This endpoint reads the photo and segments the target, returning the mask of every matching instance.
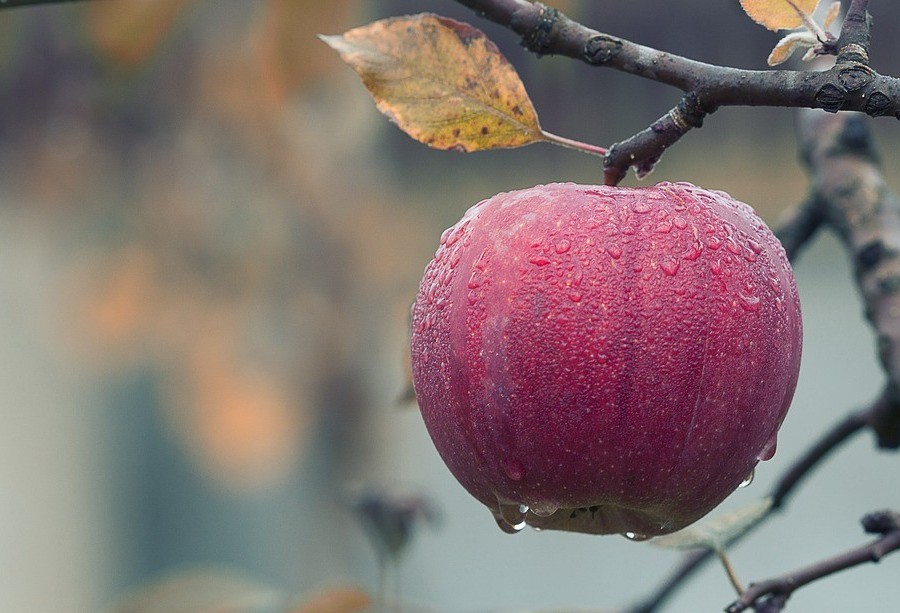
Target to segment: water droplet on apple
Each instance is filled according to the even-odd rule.
[[[750,472],[738,486],[740,488],[744,488],[748,486],[752,483],[755,475],[755,468],[750,470]]]
[[[739,302],[742,308],[746,311],[751,312],[755,312],[759,310],[761,302],[759,297],[755,296],[746,295],[742,293],[738,292],[738,296]]]
[[[563,239],[558,241],[555,246],[555,250],[557,254],[563,254],[569,251],[571,247],[571,243],[568,239]]]
[[[518,524],[514,525],[509,524],[504,518],[495,516],[495,519],[498,526],[502,531],[508,534],[516,534],[520,532],[525,527],[526,523],[523,521]]]
[[[523,465],[518,461],[514,459],[508,459],[503,462],[503,469],[509,478],[515,481],[519,481],[524,478],[525,471]]]
[[[668,258],[663,260],[660,265],[665,274],[669,276],[675,276],[678,271],[679,267],[679,261],[673,258]]]
[[[526,516],[529,510],[528,505],[516,502],[511,502],[498,498],[498,509],[500,517],[510,526],[517,531],[521,530],[526,525]]]
[[[550,260],[545,257],[541,255],[536,255],[529,258],[529,261],[533,264],[539,266],[545,266],[549,264]]]
[[[650,203],[643,199],[637,199],[633,204],[633,212],[640,214],[645,214],[651,211],[652,207]]]
[[[612,259],[618,260],[622,255],[622,249],[616,246],[607,247],[607,251]]]
[[[539,517],[549,517],[558,511],[558,506],[551,504],[535,504],[531,505],[530,509],[533,514]]]
[[[766,461],[771,459],[775,455],[777,448],[777,435],[773,435],[766,444],[756,458],[761,461]]]

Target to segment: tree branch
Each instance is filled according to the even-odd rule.
[[[722,106],[778,106],[823,109],[827,111],[856,110],[872,116],[891,115],[900,117],[900,79],[881,75],[868,67],[869,23],[865,0],[854,0],[837,43],[838,61],[832,69],[825,71],[770,70],[758,71],[711,65],[644,46],[585,27],[552,8],[525,0],[456,0],[482,16],[512,30],[520,36],[525,47],[539,55],[554,54],[575,58],[592,65],[611,68],[679,88],[686,94],[678,106],[646,130],[611,147],[605,159],[605,181],[615,184],[632,165],[641,173],[647,172],[667,148],[692,128],[700,126],[704,117]]]
[[[752,607],[759,611],[773,612],[780,611],[791,594],[801,587],[829,575],[861,564],[880,561],[883,557],[900,548],[900,513],[889,511],[882,511],[865,516],[862,521],[867,533],[876,533],[882,535],[870,543],[776,578],[753,584],[733,603],[725,609],[727,613],[740,613]]]
[[[0,0],[0,10],[5,9],[39,5],[54,4],[68,3],[82,1],[86,0]]]

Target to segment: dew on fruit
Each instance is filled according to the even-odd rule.
[[[777,448],[777,434],[771,437],[756,458],[761,461],[766,461],[771,459],[775,455]]]
[[[673,223],[675,227],[681,230],[685,229],[687,227],[688,223],[686,219],[680,216],[676,216],[673,220]]]
[[[505,501],[498,498],[498,509],[501,520],[515,532],[522,530],[526,524],[526,516],[529,511],[529,506],[521,503]]]
[[[555,250],[557,254],[563,254],[569,251],[571,247],[571,242],[566,239],[562,239],[555,244]]]
[[[606,249],[608,253],[613,259],[618,260],[622,255],[622,249],[616,246],[611,246]]]
[[[750,470],[750,472],[743,480],[738,487],[740,488],[744,488],[750,485],[754,479],[755,473],[755,468]]]
[[[629,531],[621,534],[629,540],[639,542],[648,540],[653,537],[647,535]]]
[[[716,236],[710,236],[707,240],[707,245],[710,249],[715,250],[719,249],[721,245],[721,240]]]
[[[542,255],[537,255],[529,257],[529,262],[535,265],[540,266],[545,266],[550,264],[550,260]]]
[[[637,199],[633,204],[632,208],[635,213],[642,214],[646,214],[652,210],[652,206],[647,199]]]
[[[504,518],[495,516],[495,519],[498,526],[502,531],[508,534],[516,534],[522,531],[527,524],[523,521],[514,525],[508,523]]]
[[[759,310],[761,302],[760,298],[757,296],[746,295],[742,293],[738,292],[738,301],[743,309],[748,312],[755,312]]]
[[[577,303],[582,300],[583,294],[581,291],[574,290],[569,292],[568,297],[570,301]]]
[[[671,276],[675,276],[679,269],[679,261],[673,258],[667,258],[661,262],[660,266],[666,275]]]
[[[515,481],[519,481],[524,478],[525,472],[523,465],[519,461],[510,458],[503,462],[503,469],[509,478]]]
[[[658,224],[655,230],[658,234],[659,233],[665,234],[671,232],[674,224],[670,221],[666,220]]]
[[[695,244],[684,254],[682,255],[683,259],[691,261],[695,261],[701,256],[702,252],[702,246],[699,244]]]
[[[530,507],[530,512],[539,517],[545,518],[551,516],[559,510],[558,506],[551,504],[535,504]]]
[[[710,265],[710,269],[713,274],[718,275],[722,274],[722,265],[720,260],[714,260]]]
[[[731,253],[738,256],[741,252],[740,246],[738,245],[732,237],[728,237],[725,242],[725,246],[727,250]]]

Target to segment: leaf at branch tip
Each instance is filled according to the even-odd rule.
[[[467,24],[430,14],[421,14],[378,21],[337,36],[319,36],[328,44],[358,73],[375,100],[377,107],[411,137],[434,148],[467,151],[516,147],[547,139],[542,132],[533,106],[517,73],[492,42],[479,30]]]
[[[700,548],[705,548],[720,552],[731,542],[751,528],[763,518],[772,507],[772,497],[766,497],[728,513],[700,521],[677,532],[654,538],[651,542],[656,545],[681,550]]]
[[[834,2],[830,5],[823,22],[823,27],[827,30],[835,21],[840,13],[841,7],[841,3],[839,0]]]
[[[796,49],[806,47],[811,48],[815,46],[818,42],[814,35],[808,32],[793,32],[783,37],[776,45],[769,56],[767,61],[769,66],[776,66],[788,60]]]
[[[754,21],[773,31],[797,28],[803,24],[803,20],[798,12],[799,10],[809,16],[814,12],[819,0],[740,0],[742,8]]]

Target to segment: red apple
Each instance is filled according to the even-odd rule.
[[[633,188],[553,184],[497,195],[472,207],[458,224],[444,232],[433,261],[427,266],[414,307],[411,345],[415,391],[428,430],[441,456],[460,483],[490,510],[507,532],[525,526],[601,534],[624,533],[637,538],[673,532],[706,515],[749,476],[758,462],[770,458],[797,381],[801,350],[801,319],[798,296],[788,260],[778,240],[750,207],[721,192],[705,190],[686,183],[661,183],[653,187]]]

